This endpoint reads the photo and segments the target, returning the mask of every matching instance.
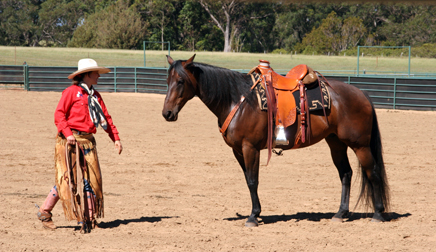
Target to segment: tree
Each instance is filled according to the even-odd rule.
[[[111,5],[103,10],[85,18],[83,25],[79,26],[75,32],[73,38],[68,46],[75,47],[89,47],[108,48],[129,49],[141,47],[141,42],[146,34],[146,24],[142,21],[139,13],[134,6],[129,6],[129,2],[124,0],[120,0],[115,4]]]
[[[352,47],[356,47],[362,40],[366,34],[367,30],[364,26],[361,19],[357,17],[349,17],[344,20],[344,21],[341,28],[341,39],[340,43],[339,50],[342,51],[346,50]]]
[[[276,35],[275,48],[283,48],[289,51],[294,49],[294,46],[302,41],[306,34],[310,33],[314,28],[319,27],[324,19],[333,11],[339,16],[343,15],[348,12],[349,6],[345,4],[305,3],[292,3],[288,4],[282,4],[277,7],[276,16],[276,22],[273,29]]]
[[[61,1],[57,0],[47,0],[41,5],[41,9],[39,12],[39,21],[42,40],[43,39],[47,41],[47,45],[66,46],[71,37],[78,26],[83,19],[85,14],[94,9],[94,1],[90,0],[83,1],[81,0],[65,0]]]
[[[379,28],[378,31],[379,35],[386,41],[394,45],[405,46],[410,46],[421,45],[427,43],[436,43],[436,17],[435,13],[436,9],[435,6],[413,6],[408,9],[408,13],[401,16],[407,15],[409,17],[405,17],[398,22],[390,22]]]
[[[164,50],[165,35],[166,31],[171,22],[175,21],[173,14],[176,10],[175,5],[180,3],[177,1],[171,0],[172,1],[161,0],[150,0],[146,1],[140,0],[136,0],[135,3],[138,9],[142,15],[142,18],[150,23],[150,27],[154,30],[155,29],[159,32],[151,32],[153,37],[158,37],[154,34],[160,34],[159,39],[151,39],[154,40],[159,40],[162,42],[161,49]]]
[[[222,32],[224,36],[224,52],[230,52],[232,47],[232,43],[233,39],[238,32],[239,27],[238,22],[240,21],[239,12],[241,3],[237,0],[232,0],[216,1],[218,2],[213,1],[199,0],[199,2],[206,11],[210,16],[213,21],[218,27]]]
[[[210,21],[210,16],[203,9],[201,5],[198,1],[194,0],[195,1],[186,1],[179,13],[177,18],[178,28],[177,27],[180,40],[178,46],[179,49],[192,50],[190,51],[199,50],[218,51],[222,50],[223,39],[222,38],[221,31]]]
[[[273,29],[276,18],[275,11],[276,13],[276,4],[266,3],[248,3],[241,8],[241,16],[238,25],[238,34],[234,36],[232,44],[232,49],[239,51],[243,51],[260,52],[269,51],[274,49],[274,43],[277,37]]]
[[[38,11],[42,1],[20,0],[0,0],[0,44],[5,45],[34,46],[38,44],[38,29],[37,25],[38,21]]]
[[[308,53],[314,52],[319,53],[335,52],[338,53],[351,47],[357,46],[362,40],[366,34],[367,30],[363,25],[361,19],[354,17],[349,17],[344,20],[337,16],[335,12],[333,11],[324,19],[319,27],[314,29],[303,38],[302,42],[296,45],[296,49],[301,52]]]

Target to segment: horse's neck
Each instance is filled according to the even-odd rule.
[[[232,104],[224,102],[218,98],[214,100],[211,102],[207,100],[205,95],[200,90],[197,95],[200,99],[217,118],[219,123],[223,123],[225,119],[231,110]]]
[[[222,80],[215,83],[199,83],[198,88],[197,95],[215,116],[217,116],[219,124],[222,124],[232,109],[236,104],[240,100],[236,101],[232,100],[230,92],[222,92],[214,94],[210,93],[211,89],[210,86],[205,88],[206,85],[216,85],[219,83],[220,85],[225,84],[232,86],[237,85],[234,83],[229,83],[229,80]]]

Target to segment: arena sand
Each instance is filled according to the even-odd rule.
[[[54,182],[54,144],[56,131],[53,114],[61,92],[28,92],[20,90],[0,90],[0,200],[2,204],[0,223],[0,251],[401,251],[436,251],[436,112],[404,111],[377,109],[384,150],[384,155],[391,192],[391,222],[373,223],[362,207],[356,208],[350,219],[342,223],[336,223],[329,220],[339,208],[341,186],[337,172],[331,160],[328,147],[324,141],[308,148],[284,152],[284,156],[273,156],[270,165],[266,166],[266,151],[262,151],[259,192],[262,208],[259,228],[245,228],[244,223],[251,210],[250,195],[242,172],[233,156],[232,151],[222,140],[214,115],[196,98],[189,102],[182,111],[177,122],[167,123],[161,115],[164,95],[151,94],[103,93],[103,97],[120,133],[124,149],[120,156],[115,153],[113,144],[103,130],[99,129],[96,137],[104,181],[105,217],[100,220],[101,228],[88,234],[81,234],[76,223],[65,221],[60,203],[53,210],[54,220],[59,228],[54,231],[45,230],[37,219],[35,204],[41,204]],[[350,160],[354,169],[351,193],[351,207],[356,203],[359,190],[357,162],[354,154],[350,152]]]

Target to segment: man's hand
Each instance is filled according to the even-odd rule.
[[[75,137],[72,135],[69,136],[65,139],[67,139],[67,143],[71,145],[75,145],[76,141]]]
[[[121,140],[117,140],[116,142],[115,140],[115,148],[119,155],[120,153],[121,155],[121,153],[123,149],[122,145],[120,141]]]

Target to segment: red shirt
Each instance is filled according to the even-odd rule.
[[[56,125],[59,133],[61,132],[66,137],[72,135],[72,129],[89,133],[96,133],[96,128],[90,118],[88,106],[88,93],[78,85],[72,85],[62,92],[62,96],[59,102],[54,115]],[[107,120],[108,126],[106,131],[109,135],[112,141],[120,140],[118,131],[113,122],[111,117],[108,113],[107,109],[99,93],[94,90],[94,96],[97,97],[98,101]]]

